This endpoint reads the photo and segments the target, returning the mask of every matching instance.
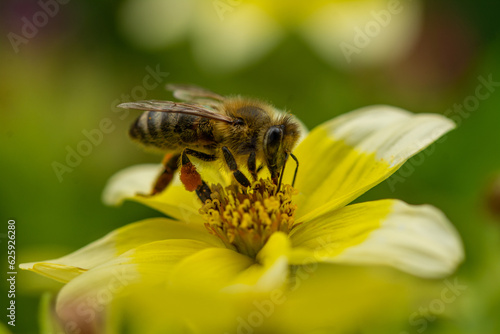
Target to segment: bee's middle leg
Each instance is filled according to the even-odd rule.
[[[202,180],[201,175],[197,171],[195,166],[193,165],[188,156],[189,155],[193,156],[203,161],[214,161],[218,158],[214,155],[208,154],[190,149],[185,149],[182,153],[181,162],[182,166],[181,171],[181,180],[185,187],[189,191],[196,191],[196,193],[202,202],[204,202],[208,199],[210,199],[211,191],[208,185]]]
[[[225,147],[222,147],[222,151],[226,162],[230,170],[235,178],[242,186],[246,187],[250,186],[250,182],[246,176],[239,170],[235,159],[234,157],[227,147],[223,146]]]

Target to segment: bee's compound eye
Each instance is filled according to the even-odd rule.
[[[268,144],[269,145],[273,146],[279,143],[279,142],[281,138],[282,132],[283,131],[279,128],[272,127],[268,132],[268,136],[267,140]]]
[[[274,126],[268,129],[265,139],[265,148],[268,154],[272,155],[276,153],[278,150],[281,144],[283,136],[283,131],[280,127]]]

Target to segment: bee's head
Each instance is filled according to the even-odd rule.
[[[272,126],[268,128],[264,136],[263,144],[263,148],[266,161],[272,180],[276,183],[285,164],[300,135],[298,125],[287,118],[281,124]]]

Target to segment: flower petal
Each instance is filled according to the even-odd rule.
[[[232,293],[251,292],[264,292],[269,291],[282,285],[288,275],[288,255],[290,248],[290,242],[284,233],[279,232],[272,235],[264,247],[257,256],[256,261],[246,256],[229,249],[211,248],[203,250],[185,259],[177,266],[172,274],[172,284],[176,284],[181,287],[196,287],[204,289],[214,289]]]
[[[413,114],[402,109],[386,106],[374,106],[357,110],[338,117],[315,128],[294,152],[301,163],[295,187],[301,192],[298,197],[299,205],[297,214],[298,222],[312,219],[328,211],[344,206],[391,175],[409,158],[422,150],[454,127],[454,123],[441,115],[433,114]],[[287,168],[288,177],[292,170]]]
[[[184,239],[173,239],[153,242],[133,249],[103,264],[88,271],[77,277],[63,287],[58,296],[56,308],[59,315],[64,319],[81,318],[81,312],[88,309],[94,313],[102,309],[117,295],[124,291],[128,286],[139,283],[146,285],[165,284],[169,279],[173,268],[183,259],[213,245],[200,241]]]
[[[187,258],[180,263],[172,274],[172,284],[181,286],[202,288],[219,290],[231,282],[243,271],[252,265],[254,262],[251,258],[226,248],[208,248],[197,253]]]
[[[160,49],[177,42],[186,36],[189,29],[190,21],[194,18],[192,17],[194,1],[158,0],[127,0],[121,3],[121,7],[118,13],[118,19],[121,30],[136,46],[142,49],[151,50]]]
[[[166,215],[182,221],[187,221],[191,223],[197,223],[201,225],[204,221],[199,213],[199,209],[201,206],[201,202],[194,192],[190,192],[186,190],[179,180],[177,175],[171,183],[163,192],[154,196],[136,196],[130,199],[150,207],[159,211]]]
[[[231,71],[242,67],[260,58],[279,42],[283,33],[281,28],[259,6],[241,3],[237,8],[225,4],[223,9],[214,2],[200,2],[199,14],[197,20],[193,21],[193,48],[194,56],[205,69],[212,71]]]
[[[160,172],[162,168],[161,164],[142,164],[140,165],[135,165],[122,170],[113,175],[108,181],[102,195],[102,201],[107,205],[113,206],[121,204],[126,199],[134,197],[138,193],[146,194],[150,193],[154,181]]]
[[[351,205],[298,226],[290,236],[294,248],[290,260],[295,264],[314,262],[335,262],[339,263],[388,265],[417,276],[434,278],[447,275],[454,271],[464,257],[462,244],[458,233],[441,211],[429,205],[413,206],[397,200],[382,200]]]
[[[144,164],[129,167],[118,172],[109,179],[102,196],[103,202],[108,205],[116,205],[120,204],[126,199],[133,200],[153,208],[167,215],[182,221],[196,222],[202,222],[201,217],[198,212],[200,202],[195,193],[187,191],[181,183],[177,174],[167,189],[161,193],[154,196],[141,196],[137,194],[149,194],[158,175],[162,169],[161,164]]]
[[[195,222],[193,221],[201,222],[202,221],[198,211],[200,205],[195,193],[187,191],[181,183],[177,175],[167,189],[161,193],[154,196],[141,196],[137,194],[149,194],[158,175],[162,169],[161,164],[143,164],[129,167],[118,172],[109,179],[103,192],[102,199],[105,204],[110,205],[119,205],[126,199],[133,200],[148,206],[176,219],[184,221]]]
[[[197,224],[188,224],[164,218],[155,218],[127,225],[112,232],[100,239],[70,254],[58,259],[23,264],[19,265],[21,269],[30,270],[59,281],[63,282],[67,282],[88,270],[98,266],[129,250],[145,244],[160,240],[169,239],[190,239],[202,241],[215,246],[221,245],[220,240],[212,236],[201,226]]]
[[[136,196],[130,199],[138,202],[153,208],[167,215],[175,218],[179,220],[184,221],[203,224],[204,221],[199,213],[202,204],[195,192],[191,192],[185,189],[179,178],[179,174],[177,172],[170,185],[162,192],[154,196]],[[206,183],[213,184],[229,185],[232,176],[219,169],[220,165],[215,162],[205,163],[191,156],[191,160]]]
[[[418,38],[421,24],[422,5],[420,1],[412,1],[388,10],[388,0],[358,0],[356,1],[336,1],[327,5],[320,9],[303,24],[301,31],[304,37],[318,53],[323,58],[334,65],[352,68],[385,64],[393,62],[406,55]],[[390,23],[390,29],[386,28]]]
[[[162,169],[161,164],[143,164],[129,167],[118,172],[110,178],[103,192],[102,199],[105,204],[110,205],[119,205],[126,199],[133,200],[148,206],[176,219],[183,221],[202,223],[202,218],[198,211],[201,206],[201,202],[195,192],[188,192],[180,181],[178,173],[176,173],[170,185],[161,193],[153,196],[141,196],[136,194],[149,194],[158,175]],[[218,183],[225,185],[230,184],[230,177],[217,168],[213,168],[214,164],[205,164],[195,158],[191,158],[193,162],[197,167],[204,180],[208,183]]]
[[[280,333],[294,334],[361,333],[407,333],[401,330],[408,321],[408,316],[414,312],[416,305],[426,305],[438,296],[443,289],[442,282],[435,282],[418,279],[410,275],[402,275],[386,268],[376,267],[350,266],[327,264],[312,264],[297,268],[297,273],[290,278],[291,286],[291,291],[277,301],[274,314],[265,321],[265,326],[270,324],[280,329]],[[268,333],[273,333],[272,328]]]
[[[288,274],[288,267],[289,263],[288,258],[291,247],[290,241],[286,235],[280,231],[271,235],[266,244],[257,255],[257,262],[244,271],[234,280],[233,285],[227,288],[226,291],[231,292],[244,292],[248,291],[259,292],[271,291],[273,289],[277,288],[284,283]]]

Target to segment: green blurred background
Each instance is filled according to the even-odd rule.
[[[281,29],[272,46],[254,56],[239,55],[237,65],[226,65],[227,52],[206,51],[213,60],[204,62],[203,43],[221,43],[218,35],[192,33],[200,21],[218,22],[219,18],[213,1],[189,1],[189,7],[179,0],[168,13],[157,13],[161,20],[185,20],[184,32],[156,44],[151,31],[162,28],[161,24],[142,31],[135,29],[151,19],[145,15],[132,19],[123,18],[141,6],[131,1],[68,1],[30,38],[13,47],[11,32],[21,36],[24,16],[30,18],[42,9],[37,1],[1,0],[2,41],[0,45],[0,163],[2,228],[0,235],[4,254],[8,219],[15,219],[17,228],[17,263],[57,257],[79,248],[118,227],[144,218],[158,216],[156,212],[134,203],[126,203],[120,208],[105,207],[101,202],[101,193],[108,178],[121,169],[134,164],[160,161],[162,157],[144,152],[127,138],[127,129],[137,114],[118,112],[113,107],[118,101],[132,100],[131,93],[138,95],[149,66],[170,74],[155,88],[147,91],[146,99],[171,99],[163,86],[169,82],[198,84],[222,94],[239,94],[262,98],[281,108],[290,110],[310,128],[345,112],[371,104],[390,104],[414,111],[446,114],[460,125],[443,140],[412,159],[394,176],[359,199],[399,198],[413,204],[430,203],[442,209],[459,230],[465,245],[466,259],[456,276],[469,287],[457,301],[447,306],[446,317],[429,322],[426,333],[500,333],[500,148],[500,87],[493,87],[488,96],[465,115],[453,111],[454,104],[461,104],[474,94],[482,78],[500,82],[500,40],[499,5],[492,1],[427,1],[420,3],[413,43],[400,56],[391,58],[390,51],[405,41],[405,37],[388,42],[387,57],[361,64],[361,57],[370,58],[370,47],[353,56],[349,66],[341,59],[330,61],[307,42],[300,30],[301,20],[295,15],[281,15],[290,12],[308,12],[309,6],[321,6],[324,0],[309,3],[274,1],[270,16]],[[42,291],[58,291],[60,285],[30,273],[20,272],[17,277],[17,325],[13,333],[37,333],[38,305]],[[105,118],[110,120],[113,128],[74,168],[58,177],[54,171],[54,161],[66,165],[67,146],[74,150],[86,138],[82,131],[96,129]],[[223,14],[228,20],[244,7],[239,2]],[[353,25],[341,40],[353,42]],[[389,25],[380,32],[380,37],[392,29],[400,29]],[[417,328],[409,325],[401,331],[416,333]]]

